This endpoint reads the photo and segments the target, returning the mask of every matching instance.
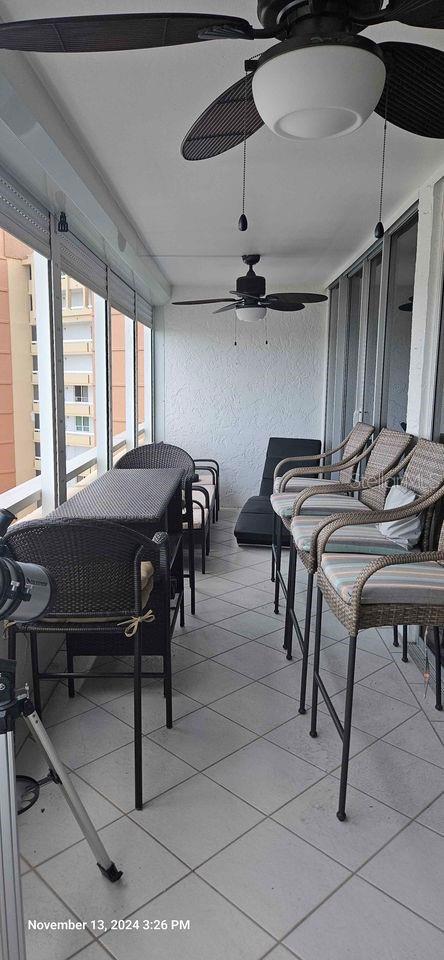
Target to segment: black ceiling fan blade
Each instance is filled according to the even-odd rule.
[[[227,303],[232,303],[236,302],[231,299],[233,298],[224,298],[220,299],[204,299],[200,300],[178,301],[173,301],[172,304],[175,305],[193,305],[204,304]]]
[[[220,154],[232,148],[253,134],[264,124],[256,108],[252,93],[252,73],[239,80],[217,97],[201,115],[188,132],[181,145],[181,152],[184,159],[192,161],[206,159]]]
[[[269,309],[284,312],[292,312],[304,309],[305,307],[304,303],[297,301],[292,301],[275,299],[269,300],[266,298],[260,302]]]
[[[255,32],[248,22],[240,18],[222,15],[187,13],[144,13],[140,14],[107,14],[103,15],[51,18],[1,23],[0,28],[0,48],[32,52],[87,52],[129,50],[183,44],[220,38],[252,38]]]
[[[226,306],[220,308],[215,311],[213,311],[213,314],[217,314],[231,310],[235,309],[237,307],[242,305],[242,301],[239,300],[232,303]]]
[[[298,293],[291,292],[287,293],[275,293],[267,295],[264,299],[268,302],[270,306],[272,301],[278,300],[289,304],[294,303],[315,303],[327,300],[327,296],[322,294],[312,293]]]
[[[444,52],[427,46],[400,42],[387,42],[379,44],[383,53],[387,71],[386,85],[375,112],[384,118],[387,99],[387,119],[395,125],[416,135],[440,139],[444,138]]]
[[[444,28],[444,9],[442,0],[392,0],[379,16],[385,21],[395,20],[405,24],[419,27],[436,28]]]

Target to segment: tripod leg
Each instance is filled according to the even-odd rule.
[[[63,765],[60,761],[41,721],[36,711],[34,710],[28,714],[24,713],[24,720],[33,738],[37,742],[46,758],[50,768],[58,777],[63,794],[91,849],[101,871],[112,883],[121,878],[122,873],[110,859],[104,846]],[[31,703],[30,708],[34,707]]]
[[[7,960],[26,960],[24,926],[16,811],[14,740],[13,731],[0,734],[0,941],[1,955]]]

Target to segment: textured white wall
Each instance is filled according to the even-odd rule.
[[[178,444],[195,456],[212,456],[221,463],[222,504],[241,506],[247,497],[258,492],[268,438],[272,435],[322,438],[326,360],[327,318],[326,304],[318,304],[293,314],[269,313],[268,328],[269,346],[265,345],[264,323],[250,324],[238,322],[238,346],[234,348],[233,321],[231,314],[212,315],[212,308],[207,306],[183,307],[169,305],[156,310],[156,439]],[[174,299],[193,299],[227,295],[225,290],[215,291],[187,287],[174,289]]]

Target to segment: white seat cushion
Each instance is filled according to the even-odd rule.
[[[208,484],[212,486],[215,486],[216,476],[211,471],[202,469],[198,469],[196,472],[199,479],[199,483]]]
[[[199,507],[193,507],[193,529],[199,529],[202,525],[202,512]],[[207,509],[204,509],[204,524],[206,525],[208,520],[209,512]],[[187,519],[183,519],[183,528],[186,529],[188,528],[188,524],[186,520]]]
[[[203,487],[208,492],[210,508],[213,504],[215,499],[215,489],[214,485],[199,483],[198,486]],[[202,503],[203,506],[206,506],[206,500],[205,495],[202,491],[197,489],[193,485],[192,495],[192,499]]]
[[[444,605],[444,566],[434,562],[395,564],[374,573],[365,585],[362,594],[362,603],[367,604],[390,603],[400,603]],[[322,561],[322,569],[336,592],[345,602],[350,603],[353,588],[357,578],[370,561],[368,556],[360,554],[349,556],[337,554],[324,554]]]
[[[344,553],[361,553],[381,555],[399,553],[403,551],[398,543],[384,536],[378,529],[377,524],[358,524],[339,528],[331,537],[326,548],[327,552]],[[310,550],[312,536],[322,520],[318,517],[295,517],[291,523],[291,533],[297,549],[306,552]]]

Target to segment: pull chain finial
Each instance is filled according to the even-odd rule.
[[[244,98],[244,128],[243,151],[243,164],[242,187],[242,212],[238,222],[238,228],[241,232],[245,232],[248,228],[248,221],[245,212],[246,180],[247,147],[247,101],[248,79],[248,73],[245,73]]]
[[[381,163],[380,195],[379,198],[379,219],[374,231],[375,238],[379,240],[383,238],[385,232],[382,220],[383,196],[384,194],[384,181],[385,171],[386,153],[387,131],[388,90],[388,79],[386,83],[385,99],[384,118],[383,139]]]

